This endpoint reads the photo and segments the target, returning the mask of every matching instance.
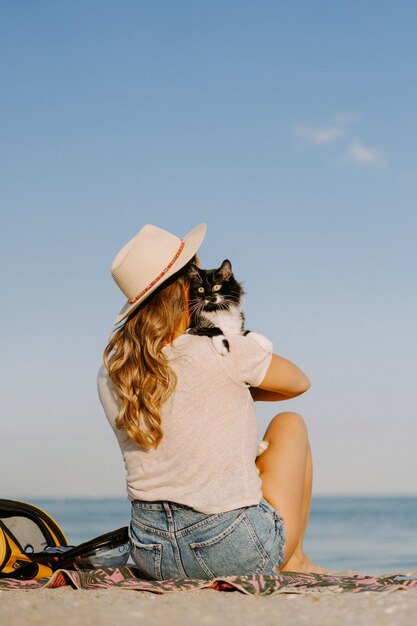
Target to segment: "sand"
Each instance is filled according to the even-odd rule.
[[[397,591],[389,594],[368,592],[358,593],[290,595],[286,594],[265,597],[247,596],[237,592],[222,592],[210,590],[179,592],[173,594],[157,595],[144,592],[117,589],[107,590],[75,590],[69,587],[26,591],[0,591],[0,626],[54,625],[65,626],[115,625],[130,626],[190,626],[211,624],[237,626],[255,625],[264,626],[300,626],[304,625],[331,626],[347,625],[408,626],[416,622],[417,608],[417,591]]]

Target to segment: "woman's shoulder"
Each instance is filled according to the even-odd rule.
[[[97,385],[100,399],[102,403],[105,402],[117,403],[117,393],[115,388],[110,378],[107,370],[103,364],[98,370],[97,379]]]
[[[111,425],[116,430],[115,423],[120,409],[118,395],[116,390],[109,376],[107,369],[102,365],[98,371],[97,380],[97,385],[99,398],[104,410],[105,414]]]
[[[188,333],[177,336],[172,343],[166,345],[163,349],[164,353],[168,353],[182,351],[194,351],[207,350],[210,346],[211,340],[207,337],[195,335]]]
[[[272,350],[272,343],[265,336],[250,332],[248,335],[236,335],[228,336],[227,338],[229,342],[231,350],[239,351],[246,353],[263,356],[265,352],[270,353]]]
[[[102,381],[104,379],[108,378],[108,374],[107,370],[104,365],[103,363],[98,370],[97,379],[98,381]]]
[[[220,355],[213,342],[212,338],[204,336],[195,335],[187,333],[179,336],[171,343],[162,349],[166,352],[175,352],[179,351],[192,352],[213,352],[220,357],[225,355]],[[235,353],[243,355],[247,354],[254,355],[265,355],[265,348],[261,347],[260,342],[253,339],[250,334],[246,336],[242,335],[227,335],[227,340],[229,344],[229,355]],[[269,341],[264,337],[265,342]]]

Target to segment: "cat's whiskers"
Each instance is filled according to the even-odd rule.
[[[201,300],[190,300],[189,303],[189,309],[192,310],[198,310],[202,309],[204,305],[203,304]]]
[[[190,301],[189,304],[189,312],[192,318],[193,317],[197,317],[203,312],[204,308],[204,303],[198,300],[194,301]]]

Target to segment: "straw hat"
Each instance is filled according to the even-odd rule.
[[[163,229],[147,224],[119,251],[112,264],[112,277],[127,299],[126,303],[115,320],[116,325],[131,313],[154,291],[164,282],[185,266],[195,254],[203,241],[206,230],[206,224],[200,224],[181,239]]]

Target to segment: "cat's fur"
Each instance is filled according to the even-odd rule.
[[[229,353],[229,343],[226,336],[239,334],[244,335],[249,335],[268,353],[272,353],[272,344],[267,338],[260,334],[245,330],[245,318],[243,308],[243,288],[233,275],[231,263],[226,258],[219,268],[207,270],[191,265],[189,270],[190,288],[189,306],[191,318],[190,334],[210,336],[218,352],[223,355]]]

